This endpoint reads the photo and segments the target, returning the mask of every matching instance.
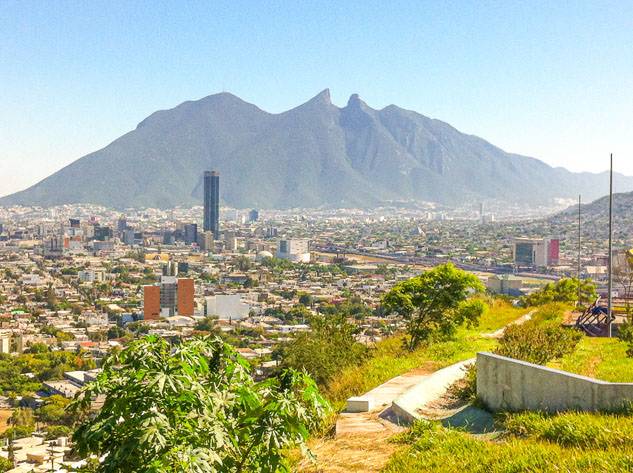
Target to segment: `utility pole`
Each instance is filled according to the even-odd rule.
[[[608,259],[608,337],[612,337],[612,275],[613,263],[612,259],[613,221],[613,156],[611,153],[610,158],[610,183],[609,206],[609,250]]]
[[[577,303],[579,307],[581,303],[581,286],[580,282],[581,270],[581,196],[579,193],[578,200],[578,244],[577,265],[577,269],[578,291],[578,301]]]

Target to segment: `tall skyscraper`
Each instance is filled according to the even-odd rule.
[[[219,171],[204,171],[204,216],[203,227],[204,231],[209,231],[213,232],[215,240],[219,238]]]

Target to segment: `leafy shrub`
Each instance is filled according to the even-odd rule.
[[[521,360],[537,364],[545,364],[552,360],[560,358],[565,355],[573,352],[576,346],[582,338],[582,333],[570,328],[565,328],[551,324],[539,325],[531,321],[521,325],[512,325],[507,327],[495,353],[507,357]]]
[[[306,370],[311,377],[322,387],[336,374],[346,367],[358,365],[368,355],[366,346],[357,342],[354,336],[358,331],[358,327],[346,321],[344,314],[334,314],[326,316],[316,316],[311,319],[311,331],[297,334],[293,340],[283,347],[281,355],[282,359],[281,369],[291,368],[299,370]]]
[[[562,315],[566,312],[567,307],[564,303],[556,302],[552,302],[538,307],[532,315],[531,319],[533,323],[540,324],[554,321],[558,322],[562,321]]]
[[[73,428],[66,426],[61,425],[57,426],[51,426],[47,428],[47,432],[44,440],[54,440],[61,437],[67,437],[71,436],[73,432]]]
[[[27,437],[31,435],[34,430],[34,425],[21,425],[17,426],[11,427],[5,431],[1,435],[0,433],[0,438],[8,439],[11,438],[17,439]]]
[[[597,296],[596,287],[589,279],[578,282],[578,278],[566,278],[558,281],[556,284],[548,283],[538,290],[531,294],[520,298],[521,305],[525,307],[542,305],[554,302],[572,303],[578,300],[578,286],[580,283],[580,303],[587,302],[593,302]]]
[[[618,336],[623,342],[627,344],[627,348],[626,353],[628,357],[633,358],[633,324],[628,322],[623,324],[618,327]]]
[[[75,431],[73,438],[77,454],[81,456],[97,455],[106,459],[97,467],[96,472],[161,472],[165,473],[213,471],[219,473],[239,472],[266,473],[288,471],[283,450],[295,446],[304,448],[309,432],[326,414],[327,404],[320,396],[313,381],[303,373],[288,370],[261,383],[255,383],[249,373],[248,365],[232,347],[215,338],[195,339],[173,346],[163,338],[150,336],[133,343],[118,354],[105,360],[102,373],[81,389],[70,408],[86,410],[94,397],[105,395],[104,404],[95,417],[87,420]]]

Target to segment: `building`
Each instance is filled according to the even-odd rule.
[[[519,267],[546,267],[557,264],[559,260],[559,250],[560,244],[559,239],[546,239],[514,238],[513,251],[515,265]]]
[[[194,316],[194,295],[195,289],[193,279],[185,278],[177,278],[173,276],[162,276],[160,284],[144,286],[144,320],[158,319],[161,316],[171,316],[175,315]]]
[[[135,243],[135,234],[134,229],[130,228],[125,228],[127,229],[122,230],[121,234],[123,243],[129,246],[133,246]]]
[[[510,274],[506,274],[504,275],[495,275],[488,277],[486,284],[487,288],[492,292],[509,295],[515,297],[517,297],[523,294],[521,290],[523,286],[523,283],[522,279]]]
[[[225,319],[240,320],[248,316],[250,306],[242,301],[240,294],[217,294],[219,295],[211,296],[206,298],[206,315],[216,315],[221,319]]]
[[[258,220],[259,218],[259,214],[258,210],[254,209],[252,209],[249,213],[249,219],[248,217],[249,222],[254,222]]]
[[[10,334],[5,334],[0,336],[0,353],[4,354],[8,354],[11,353],[11,338]]]
[[[158,319],[160,316],[160,286],[153,285],[151,286],[144,286],[144,320]]]
[[[204,204],[203,227],[204,231],[210,231],[214,234],[214,238],[218,240],[219,234],[219,171],[204,171],[204,199],[203,204]]]
[[[209,231],[206,231],[198,233],[198,245],[202,251],[209,251],[213,250],[214,244],[214,237],[213,232]]]
[[[177,311],[180,316],[194,316],[194,280],[189,278],[178,278],[177,295]]]
[[[195,223],[188,223],[190,224],[185,224],[184,229],[184,236],[185,244],[190,245],[194,244],[192,243],[197,243],[197,224]]]
[[[117,230],[120,232],[128,228],[127,221],[125,217],[121,217],[118,219],[117,226]]]
[[[278,241],[278,248],[275,257],[283,259],[288,259],[294,262],[305,263],[310,263],[309,240],[305,239],[283,239]]]

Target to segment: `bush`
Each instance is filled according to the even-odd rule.
[[[8,429],[0,435],[0,438],[7,439],[11,438],[16,439],[27,437],[31,435],[34,430],[34,425],[23,425],[21,426],[15,426]]]
[[[578,286],[580,283],[580,303],[593,302],[597,296],[596,290],[596,286],[588,279],[579,283],[577,278],[568,278],[559,280],[556,284],[548,283],[538,290],[528,296],[522,296],[520,299],[522,307],[537,306],[555,302],[572,303],[578,301]]]
[[[522,325],[512,325],[507,327],[495,353],[499,355],[538,364],[545,364],[552,360],[560,358],[565,355],[573,352],[576,346],[582,338],[582,333],[575,330],[550,324],[540,325],[531,321]]]
[[[57,426],[52,426],[48,427],[46,435],[44,440],[54,440],[61,437],[67,437],[71,436],[73,432],[73,428],[66,426],[61,425]]]
[[[628,357],[633,358],[633,324],[628,322],[623,324],[618,327],[618,336],[623,342],[627,344],[627,348],[626,353]]]

